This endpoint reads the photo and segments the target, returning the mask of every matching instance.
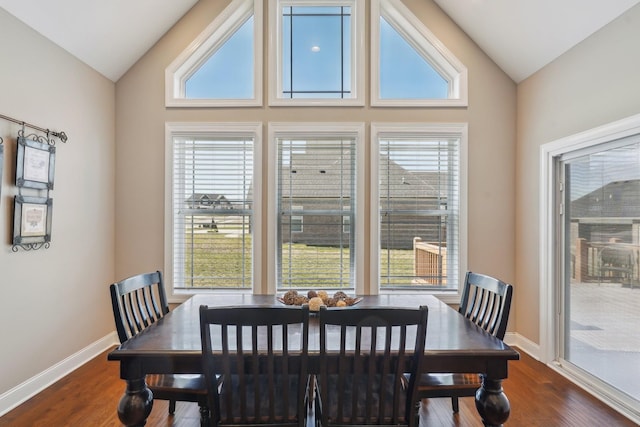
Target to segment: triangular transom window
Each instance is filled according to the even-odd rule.
[[[398,0],[372,0],[371,102],[375,106],[465,106],[467,102],[466,69],[422,23]]]
[[[234,0],[166,70],[166,106],[250,106],[262,104],[262,0]]]

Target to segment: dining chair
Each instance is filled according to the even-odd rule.
[[[467,272],[458,311],[466,318],[490,334],[502,340],[506,331],[509,315],[513,290],[512,286],[498,279],[480,273]],[[452,407],[454,414],[459,411],[459,397],[468,397],[475,396],[476,392],[482,385],[482,375],[475,373],[422,373],[419,377],[416,394],[417,398],[416,407],[422,398],[450,397],[452,401]],[[405,383],[409,382],[405,377]]]
[[[110,292],[117,333],[121,343],[125,342],[165,316],[170,311],[165,294],[162,272],[157,271],[135,275],[110,285]],[[176,401],[197,402],[200,408],[201,424],[206,426],[208,413],[207,391],[203,375],[197,374],[192,375],[184,374],[152,374],[146,376],[145,380],[148,388],[152,391],[154,400],[169,400],[169,414],[175,414]]]
[[[266,307],[244,306],[210,308],[206,306],[200,306],[200,323],[203,371],[207,384],[211,426],[257,425],[290,426],[305,426],[307,418],[307,386],[309,379],[308,352],[309,306],[272,306]],[[221,375],[223,379],[220,387],[216,381],[216,375]]]
[[[318,383],[316,413],[322,426],[339,426],[372,424],[379,425],[417,425],[418,420],[412,407],[416,383],[416,376],[419,371],[425,345],[428,310],[427,306],[418,309],[382,307],[362,308],[327,308],[323,306],[319,312],[320,334],[320,368],[316,378]],[[403,388],[402,378],[408,365],[410,369],[409,387]]]

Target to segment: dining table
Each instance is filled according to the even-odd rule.
[[[144,426],[153,404],[152,394],[146,385],[145,374],[197,374],[202,373],[199,309],[203,304],[211,307],[284,305],[276,295],[231,294],[205,293],[194,295],[137,335],[121,344],[108,354],[108,360],[120,362],[120,376],[126,383],[125,391],[117,406],[119,419],[125,426]],[[478,373],[483,375],[483,382],[475,397],[477,411],[485,426],[501,426],[510,416],[510,404],[501,384],[508,376],[508,361],[519,359],[519,353],[501,340],[486,332],[435,296],[426,294],[382,294],[357,297],[358,303],[350,308],[369,307],[393,307],[416,308],[420,306],[428,306],[428,321],[426,343],[422,361],[423,371],[433,373]],[[311,313],[309,323],[308,352],[310,373],[319,368],[320,348],[319,327],[316,314]]]

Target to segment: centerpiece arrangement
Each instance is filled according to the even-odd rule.
[[[298,305],[309,304],[309,311],[319,311],[321,306],[334,307],[346,307],[355,305],[363,299],[361,298],[348,296],[344,291],[338,291],[333,294],[333,296],[329,296],[328,292],[323,290],[317,291],[313,290],[309,290],[306,295],[301,294],[294,290],[289,290],[280,298],[278,298],[279,301],[287,305]]]

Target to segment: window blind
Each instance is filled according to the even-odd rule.
[[[459,138],[384,138],[379,141],[379,154],[380,280],[380,288],[427,287],[439,287],[456,286],[455,276],[458,270],[459,202]]]
[[[277,198],[278,220],[277,228],[278,244],[277,268],[279,289],[330,288],[350,289],[354,288],[355,252],[354,236],[356,178],[355,155],[355,139],[288,140],[278,139],[278,169]]]
[[[209,288],[235,288],[250,289],[252,285],[252,252],[253,184],[253,139],[241,138],[227,138],[191,137],[175,137],[173,141],[173,255],[174,289]]]

